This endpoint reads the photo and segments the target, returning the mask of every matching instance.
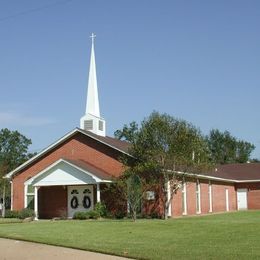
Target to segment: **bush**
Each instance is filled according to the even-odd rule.
[[[83,211],[75,212],[73,218],[74,219],[82,220],[91,219],[97,219],[101,216],[100,215],[96,210],[92,210],[90,211]]]
[[[95,210],[99,215],[99,217],[106,217],[107,215],[107,210],[105,204],[101,202],[97,202],[95,206]]]
[[[99,212],[95,211],[97,210],[92,210],[88,212],[87,212],[89,216],[90,219],[98,219],[100,216]]]
[[[122,219],[127,216],[126,212],[122,211],[118,210],[120,211],[116,211],[114,215],[116,219]]]
[[[19,216],[19,212],[15,210],[6,210],[5,213],[5,218],[18,218]]]
[[[83,220],[88,219],[88,215],[86,214],[89,212],[78,211],[80,212],[75,212],[73,216],[73,219]]]
[[[25,208],[20,211],[19,212],[18,217],[19,219],[23,219],[31,217],[34,217],[35,216],[34,211],[34,210],[26,208]]]

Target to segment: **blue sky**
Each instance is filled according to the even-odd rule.
[[[85,108],[91,41],[89,37],[93,31],[97,36],[95,46],[101,113],[107,123],[107,133],[111,135],[125,124],[134,120],[139,122],[154,110],[167,113],[191,122],[200,128],[205,135],[212,128],[230,131],[235,137],[255,143],[256,147],[253,157],[260,158],[260,35],[259,31],[260,17],[260,1],[246,0],[224,0],[212,1],[204,0],[155,1],[151,0],[107,1],[70,0],[66,1],[48,0],[43,1],[27,0],[0,1],[0,128],[16,129],[33,140],[32,151],[39,151],[80,124],[79,119],[84,114]]]

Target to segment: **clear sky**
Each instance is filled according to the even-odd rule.
[[[107,133],[112,136],[115,130],[134,120],[138,122],[155,110],[192,122],[206,134],[213,128],[230,131],[235,137],[255,143],[256,147],[253,157],[260,158],[260,0],[219,0],[215,1],[203,0],[156,1],[152,0],[111,1],[69,0],[65,1],[49,0],[0,0],[0,128],[16,129],[33,140],[33,145],[29,148],[33,151],[39,151],[79,125],[80,118],[85,112],[87,86],[91,41],[89,37],[93,31],[97,36],[95,46],[101,114],[107,121]]]

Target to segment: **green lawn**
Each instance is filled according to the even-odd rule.
[[[0,237],[7,237],[17,239],[27,240],[63,246],[107,253],[145,259],[260,259],[260,211],[250,211],[246,212],[236,212],[232,213],[198,217],[189,217],[164,221],[165,220],[140,220],[135,223],[128,221],[113,221],[109,220],[93,221],[37,221],[29,223],[2,223],[0,226]]]

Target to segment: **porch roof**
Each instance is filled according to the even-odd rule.
[[[91,184],[111,182],[111,177],[105,172],[88,163],[81,160],[74,160],[60,159],[55,162],[25,182],[25,185],[42,186],[48,186],[71,185],[78,185]]]

